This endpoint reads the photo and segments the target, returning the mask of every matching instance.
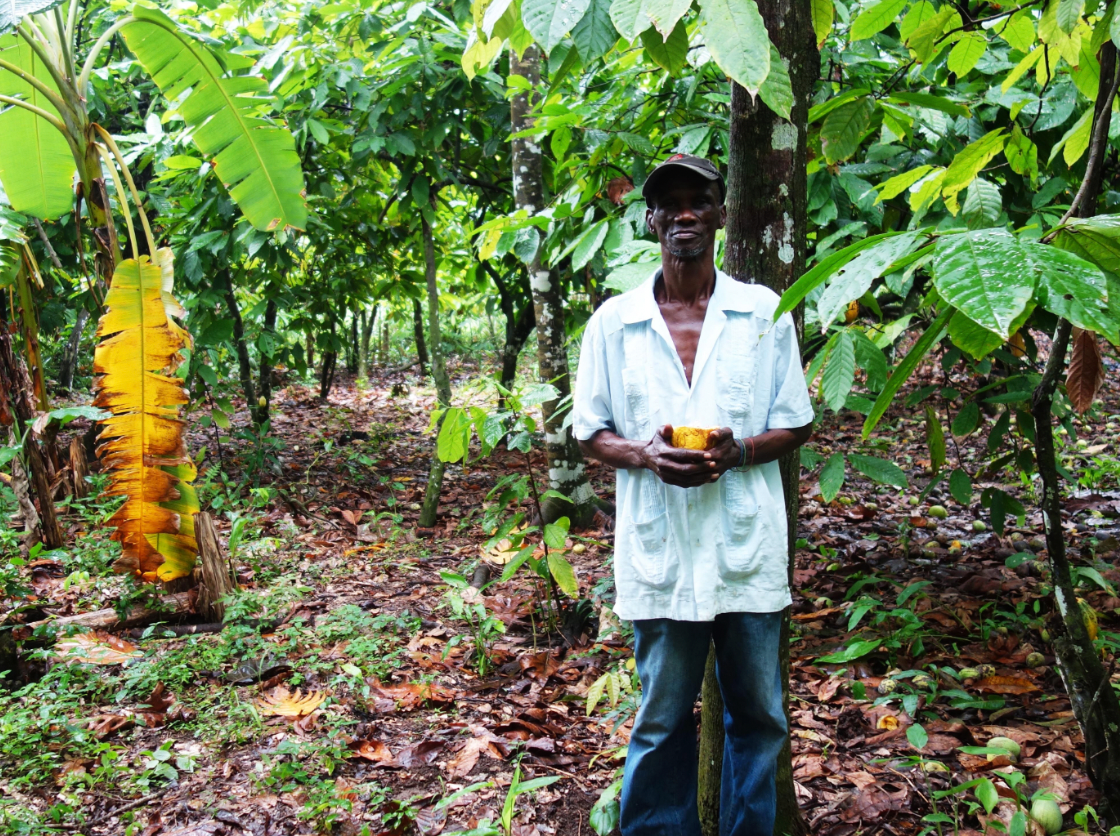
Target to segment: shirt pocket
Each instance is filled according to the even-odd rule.
[[[635,574],[644,585],[654,588],[663,588],[675,582],[678,572],[677,563],[669,546],[670,528],[664,492],[664,486],[653,472],[646,471],[641,473],[638,489],[639,500],[631,516],[630,545],[631,561]]]
[[[627,437],[633,439],[647,439],[652,436],[651,426],[650,403],[647,381],[647,374],[645,368],[623,368],[622,377],[627,419],[625,425]]]
[[[748,323],[735,321],[739,317],[734,317],[728,323],[721,338],[717,362],[718,402],[720,417],[733,431],[737,437],[756,434],[751,421],[754,404],[755,385],[758,374],[758,336]]]
[[[772,533],[769,518],[758,502],[757,495],[751,487],[753,473],[729,471],[721,478],[723,507],[722,522],[724,544],[719,553],[720,574],[723,579],[736,579],[752,574],[757,570],[764,555],[768,550],[765,546],[765,539]]]

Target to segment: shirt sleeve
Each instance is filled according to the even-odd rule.
[[[576,439],[582,441],[590,439],[598,432],[604,429],[614,430],[615,424],[611,398],[607,352],[600,316],[593,316],[586,327],[581,347],[573,401],[573,429]]]
[[[791,315],[787,313],[780,318],[775,331],[773,383],[766,429],[791,429],[804,426],[812,422],[814,415],[802,365],[795,327]]]

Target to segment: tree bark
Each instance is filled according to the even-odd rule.
[[[370,364],[370,344],[373,330],[375,326],[375,308],[371,310],[363,310],[361,314],[360,333],[361,331],[358,362],[358,378],[362,381],[368,381]]]
[[[494,283],[499,293],[499,302],[505,323],[504,330],[504,341],[501,358],[500,385],[507,390],[513,386],[518,361],[521,351],[536,325],[535,314],[531,295],[518,310],[514,293],[498,271],[487,262],[482,262],[483,267]],[[499,397],[499,408],[504,409],[505,397]]]
[[[425,263],[425,272],[431,345],[431,368],[440,409],[446,409],[451,405],[452,392],[443,354],[439,310],[439,302],[433,233],[427,218],[422,216],[422,228]],[[433,440],[429,477],[417,525],[422,528],[430,528],[436,519],[445,466],[437,453],[437,441]],[[437,439],[442,423],[442,417],[436,428]]]
[[[260,351],[258,375],[258,396],[264,399],[264,405],[260,406],[258,400],[259,419],[262,424],[270,418],[270,407],[272,387],[273,361],[273,356],[271,352],[266,352]],[[278,308],[275,299],[269,298],[266,305],[262,336],[268,334],[272,338],[270,346],[275,348],[275,336]]]
[[[83,307],[78,310],[75,322],[68,340],[59,372],[59,385],[65,391],[70,392],[73,387],[73,382],[78,364],[78,358],[81,340],[84,330],[89,318],[89,311]]]
[[[569,498],[569,502],[551,500],[541,506],[546,522],[567,515],[575,528],[589,524],[598,505],[586,472],[586,464],[570,428],[563,428],[564,414],[557,410],[558,403],[571,394],[566,343],[564,307],[558,277],[541,264],[540,246],[529,267],[529,271],[537,333],[539,379],[556,387],[559,398],[542,404],[550,488]],[[519,210],[526,210],[530,217],[543,209],[544,199],[541,149],[537,141],[527,137],[512,139],[512,163],[515,206]],[[532,128],[535,122],[531,114],[541,88],[539,47],[531,45],[519,59],[515,49],[510,52],[510,74],[523,76],[528,82],[528,92],[519,92],[512,99],[511,111],[512,131],[515,135]]]
[[[780,294],[800,276],[805,266],[807,219],[807,117],[810,97],[819,62],[807,0],[760,0],[758,6],[774,44],[788,65],[794,100],[790,122],[780,118],[736,83],[732,89],[727,208],[728,219],[723,270],[740,281],[763,283]],[[808,832],[799,811],[793,785],[790,748],[788,742],[779,757],[777,786],[778,808],[774,834],[800,836]],[[789,569],[791,584],[798,504],[799,457],[796,452],[780,459],[788,522]],[[702,713],[702,735],[723,740],[722,704],[709,704],[705,702]],[[718,806],[720,769],[708,769],[699,791],[705,804]],[[788,715],[789,637],[789,609],[785,610],[782,627],[781,662]],[[705,829],[705,836],[719,832]],[[800,311],[795,313],[800,330]]]
[[[1089,635],[1075,591],[1062,524],[1061,488],[1054,443],[1052,421],[1054,395],[1062,372],[1073,326],[1066,320],[1059,320],[1042,379],[1033,393],[1031,410],[1035,429],[1034,451],[1043,488],[1041,504],[1057,614],[1054,647],[1058,668],[1085,739],[1085,769],[1100,795],[1099,811],[1105,830],[1120,825],[1120,702]],[[1095,215],[1102,182],[1101,176],[1117,82],[1117,50],[1111,42],[1106,42],[1100,53],[1101,76],[1085,178],[1070,210],[1083,217]]]
[[[25,512],[25,523],[39,524],[42,542],[49,548],[60,548],[63,544],[63,536],[50,490],[50,481],[47,465],[31,427],[35,414],[33,399],[33,386],[23,361],[14,350],[10,331],[6,323],[0,321],[0,420],[4,425],[12,427],[15,442],[22,440],[26,478],[39,501],[38,514],[30,515]],[[26,542],[29,548],[33,544],[30,537]]]
[[[350,312],[350,338],[347,342],[345,347],[346,367],[349,374],[357,374],[359,367],[359,362],[358,355],[359,349],[358,310]]]
[[[429,360],[427,346],[425,340],[423,317],[420,300],[413,298],[413,316],[414,338],[417,355],[421,370],[421,376],[428,373]]]
[[[233,335],[236,353],[238,360],[239,378],[242,385],[247,407],[255,424],[261,423],[260,412],[254,383],[250,357],[245,337],[243,321],[237,301],[230,272],[228,268],[222,272],[224,280],[223,295],[229,315],[233,325]]]

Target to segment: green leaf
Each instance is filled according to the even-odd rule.
[[[853,661],[869,654],[877,649],[881,642],[877,639],[871,640],[858,640],[854,641],[842,650],[825,656],[818,657],[817,661],[827,663],[845,663]]]
[[[1026,54],[1033,48],[1036,36],[1033,20],[1030,9],[1024,9],[1014,13],[1008,20],[1006,25],[996,28],[1001,37],[1015,49]]]
[[[813,29],[816,36],[818,49],[822,47],[832,29],[835,11],[833,0],[811,0],[811,12]]]
[[[1084,0],[1058,0],[1056,15],[1056,20],[1060,29],[1068,35],[1072,34],[1080,20],[1084,4]]]
[[[830,254],[803,275],[784,292],[773,316],[775,320],[783,314],[793,309],[813,290],[850,262],[860,252],[885,240],[904,233],[889,232],[872,236],[856,242],[835,253]]]
[[[857,151],[864,134],[869,129],[874,108],[871,98],[859,98],[846,103],[829,113],[820,130],[822,148],[829,163],[848,159]]]
[[[920,232],[906,232],[883,240],[864,250],[833,275],[828,286],[819,299],[817,308],[821,328],[823,333],[847,307],[850,302],[863,296],[871,286],[873,281],[879,278],[895,263],[909,254],[920,240]]]
[[[977,798],[984,807],[989,815],[999,803],[999,794],[991,780],[983,777],[979,782],[975,789],[975,793]]]
[[[642,11],[652,22],[656,30],[661,33],[663,39],[667,38],[675,28],[678,22],[688,11],[693,0],[643,0]]]
[[[950,493],[957,502],[963,506],[968,507],[971,505],[972,497],[972,480],[964,470],[957,468],[952,471],[949,478],[949,487]]]
[[[121,29],[125,42],[168,100],[179,100],[177,111],[191,130],[192,139],[203,154],[213,162],[214,169],[251,224],[261,231],[290,227],[303,229],[307,222],[307,210],[302,196],[304,180],[293,138],[287,129],[256,114],[268,89],[265,79],[250,75],[231,76],[224,72],[217,55],[178,27],[166,14],[154,8],[137,4],[131,9],[136,21]]]
[[[942,338],[949,320],[955,311],[947,305],[919,338],[888,380],[886,385],[876,400],[871,412],[865,420],[862,431],[862,439],[867,438],[886,412],[898,391],[914,371],[931,347]]]
[[[914,92],[895,92],[888,97],[888,101],[896,103],[903,103],[943,112],[955,118],[970,118],[971,112],[968,107],[960,103],[951,100],[943,96],[930,93]]]
[[[572,271],[581,270],[590,260],[600,248],[609,230],[609,222],[604,219],[595,224],[581,236],[572,253]]]
[[[1006,339],[1010,336],[1011,324],[1032,299],[1038,274],[1017,238],[1003,230],[982,230],[943,236],[936,244],[933,265],[934,283],[942,298],[965,313],[971,320]]]
[[[848,459],[854,468],[865,476],[878,483],[887,484],[901,488],[907,487],[908,480],[904,472],[894,463],[877,457],[855,454],[848,454]]]
[[[462,409],[457,407],[451,407],[444,412],[437,441],[437,454],[442,462],[456,462],[462,460],[466,456],[469,446],[472,421],[470,415]]]
[[[648,17],[643,13],[643,0],[612,0],[610,7],[610,16],[612,23],[623,39],[631,43],[643,32],[650,28],[652,24]]]
[[[556,0],[522,0],[522,20],[526,28],[546,53],[550,53],[555,46],[578,24],[590,7],[591,0],[567,0],[563,3]]]
[[[970,401],[964,405],[953,419],[951,426],[951,430],[954,436],[961,437],[967,436],[975,430],[979,424],[979,407],[976,401]]]
[[[923,726],[919,723],[914,723],[906,729],[907,740],[915,749],[919,750],[924,749],[928,742],[928,735]]]
[[[111,413],[102,410],[91,406],[79,406],[55,409],[48,413],[48,419],[53,422],[58,422],[60,426],[64,426],[74,419],[83,418],[93,421],[103,421],[111,417]]]
[[[656,64],[672,74],[679,73],[687,65],[688,37],[683,21],[673,30],[668,39],[663,41],[661,35],[652,29],[647,29],[640,34],[642,44],[649,58]]]
[[[640,262],[624,265],[613,270],[604,282],[603,287],[623,293],[633,289],[648,279],[659,266],[660,262]]]
[[[935,16],[938,10],[936,6],[928,0],[916,0],[911,7],[899,25],[899,31],[902,41],[906,42],[922,23]]]
[[[13,209],[44,220],[53,219],[70,211],[74,200],[72,181],[77,167],[65,136],[44,119],[20,107],[1,105],[0,114],[0,179]],[[55,92],[59,89],[45,66],[28,43],[14,35],[0,36],[0,57],[42,82]],[[20,99],[57,117],[58,111],[41,92],[8,70],[0,70],[0,94]],[[18,9],[38,5],[48,8],[54,4],[10,4],[12,0],[0,0],[0,24],[6,19],[18,20],[24,13]]]
[[[948,334],[953,344],[977,360],[981,359],[1004,343],[1004,339],[998,335],[974,322],[958,310],[950,322]]]
[[[946,462],[946,442],[943,429],[938,416],[931,405],[925,406],[927,446],[930,454],[932,473],[937,474]]]
[[[895,197],[912,186],[928,174],[935,167],[925,164],[897,175],[875,186],[879,194],[876,200],[877,203]]]
[[[327,145],[330,141],[330,134],[326,127],[320,122],[313,118],[309,118],[306,123],[310,132],[318,143],[322,145]]]
[[[610,18],[611,0],[591,0],[588,10],[572,32],[572,38],[582,60],[586,64],[606,54],[616,43],[619,36]],[[553,148],[555,153],[555,133],[553,139]]]
[[[24,17],[50,10],[60,5],[63,0],[0,0],[0,34],[15,28]]]
[[[960,15],[948,4],[943,4],[935,15],[926,19],[906,38],[906,42],[920,63],[926,63],[939,53],[946,43],[941,37],[946,30],[960,24]]]
[[[545,525],[543,536],[545,544],[551,549],[564,549],[566,545],[566,540],[570,527],[570,520],[566,517],[562,517],[554,523],[549,523]]]
[[[854,340],[858,366],[864,370],[866,387],[871,392],[879,392],[886,383],[889,373],[888,365],[882,350],[863,332],[858,330],[850,330]]]
[[[610,836],[618,826],[620,815],[620,806],[617,799],[621,789],[622,779],[620,778],[603,791],[591,809],[590,814],[590,825],[598,836]]]
[[[854,344],[850,333],[847,330],[840,332],[830,353],[822,376],[821,391],[824,400],[835,413],[842,409],[854,382],[855,366]]]
[[[995,222],[1000,216],[1002,212],[1002,198],[998,187],[994,184],[983,178],[978,177],[968,186],[964,203],[962,209],[962,215],[970,229],[984,228]]]
[[[948,168],[942,183],[942,193],[947,201],[970,184],[993,157],[1002,151],[1006,139],[1003,133],[1004,128],[998,128],[967,146],[958,153]]]
[[[842,105],[852,100],[868,95],[871,91],[867,88],[862,87],[849,89],[821,103],[810,108],[808,116],[808,123],[811,124],[823,118]]]
[[[560,589],[571,598],[578,599],[579,595],[578,582],[573,567],[565,558],[554,552],[549,552],[548,557],[548,564],[550,572]]]
[[[876,4],[864,9],[856,18],[851,27],[850,34],[850,41],[856,41],[871,37],[897,21],[898,16],[909,0],[880,0]]]
[[[1120,215],[1100,215],[1085,219],[1071,219],[1059,231],[1053,242],[1054,246],[1072,253],[1110,273],[1120,274]]]
[[[1097,266],[1073,253],[1057,247],[1037,244],[1025,244],[1039,269],[1039,281],[1035,296],[1040,306],[1080,328],[1104,334],[1115,344],[1120,338],[1117,333],[1118,323],[1108,316],[1105,300],[1109,297],[1105,276]]]
[[[838,494],[845,481],[845,459],[842,453],[833,453],[822,467],[819,477],[819,483],[822,497],[826,503],[832,502]]]
[[[785,119],[790,119],[792,106],[794,101],[791,81],[786,64],[775,46],[770,43],[770,70],[759,91],[759,96],[766,105],[775,113]]]
[[[987,39],[984,34],[976,31],[962,33],[961,38],[950,51],[947,62],[948,69],[962,79],[973,69],[987,50]]]
[[[766,27],[754,0],[702,0],[699,21],[699,31],[716,64],[732,79],[752,93],[757,93],[770,71],[770,41]]]

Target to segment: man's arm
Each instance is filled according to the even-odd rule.
[[[707,452],[671,447],[672,427],[666,424],[648,441],[625,439],[609,430],[601,430],[589,439],[578,443],[584,455],[619,469],[649,469],[667,484],[683,487],[693,487],[718,480],[723,473],[740,463],[740,450],[729,427],[711,433],[712,447]],[[748,462],[762,464],[775,460],[796,449],[808,440],[812,431],[811,423],[795,429],[774,429],[742,441],[746,445]]]

